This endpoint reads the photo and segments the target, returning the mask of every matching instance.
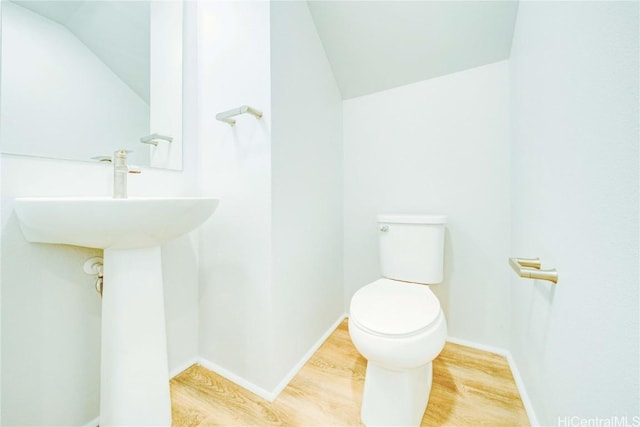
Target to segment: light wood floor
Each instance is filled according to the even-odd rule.
[[[351,344],[346,319],[334,332],[301,370],[274,402],[270,402],[195,364],[171,380],[172,413],[174,426],[268,426],[272,425],[301,426],[361,426],[359,415],[366,366],[366,361]],[[447,342],[443,351],[433,362],[433,384],[429,402],[421,426],[505,426],[530,425],[506,359],[498,355]]]

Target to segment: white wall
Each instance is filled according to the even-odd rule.
[[[67,246],[30,244],[24,241],[12,208],[14,198],[23,196],[110,195],[112,191],[112,171],[111,166],[78,162],[23,158],[3,155],[1,159],[2,209],[2,256],[1,275],[2,301],[2,425],[84,425],[97,418],[99,411],[100,300],[93,287],[94,279],[81,271],[83,262],[100,251]],[[192,234],[163,246],[163,267],[167,322],[169,369],[174,371],[197,357],[197,245]],[[194,194],[197,163],[195,99],[194,40],[190,35],[185,52],[184,138],[187,143],[184,152],[185,172],[178,172],[144,169],[142,174],[129,176],[129,196]],[[194,6],[187,3],[185,7],[187,25],[194,25]]]
[[[65,27],[8,1],[3,8],[3,34],[2,45],[3,67],[2,92],[2,135],[3,152],[19,154],[37,153],[44,156],[81,159],[89,160],[92,156],[111,155],[117,148],[135,148],[131,163],[148,164],[148,154],[137,141],[148,132],[149,120],[149,105],[143,100],[122,81]],[[76,125],[72,136],[65,127],[72,117]],[[105,152],[105,147],[113,147]]]
[[[557,267],[560,281],[554,286],[547,282],[511,278],[510,346],[541,425],[556,425],[568,416],[611,420],[612,416],[640,416],[638,374],[639,349],[638,146],[638,29],[638,2],[520,2],[511,60],[513,116],[511,187],[512,210],[511,251],[514,256],[540,256],[544,267]]]
[[[204,364],[266,397],[273,396],[299,362],[342,313],[342,207],[341,99],[305,2],[201,2],[199,28],[201,183],[204,192],[222,198],[216,216],[201,229],[200,306],[200,353]],[[238,117],[235,128],[214,119],[216,113],[247,104],[264,112],[261,120],[247,115]]]
[[[274,325],[277,355],[271,368],[279,380],[289,371],[344,312],[343,297],[342,222],[342,100],[306,2],[277,2],[271,5],[272,181],[272,234]]]
[[[449,335],[496,346],[505,346],[507,338],[508,271],[505,267],[509,245],[509,189],[508,104],[508,65],[504,61],[442,77],[344,101],[344,232],[345,300],[347,307],[354,291],[380,277],[378,257],[376,213],[441,213],[449,216],[445,246],[445,277],[443,283],[430,287],[440,299],[448,321]]]
[[[213,218],[200,229],[200,357],[262,388],[269,388],[274,380],[270,369],[273,339],[271,273],[271,120],[269,2],[234,2],[200,1],[198,5],[199,80],[200,156],[200,184],[204,194],[219,196],[221,201]],[[249,115],[238,116],[235,127],[214,119],[217,113],[239,107],[245,103],[264,112],[260,121]]]

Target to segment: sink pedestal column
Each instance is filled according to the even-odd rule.
[[[160,246],[140,249],[104,249],[104,281],[102,305],[101,390],[100,423],[102,427],[114,425],[141,426],[169,426],[171,422],[171,409],[166,340],[166,331]]]

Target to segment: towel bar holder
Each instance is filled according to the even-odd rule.
[[[254,116],[258,119],[262,118],[263,113],[261,111],[247,105],[243,105],[239,107],[234,109],[219,113],[216,115],[216,119],[227,123],[233,127],[237,121],[232,117],[239,115],[248,113]]]
[[[509,263],[512,268],[520,277],[533,279],[546,280],[557,284],[558,278],[558,273],[555,268],[546,270],[541,270],[541,262],[539,258],[509,258]]]
[[[148,144],[156,146],[158,145],[159,140],[164,140],[170,143],[174,140],[171,136],[162,135],[157,133],[154,133],[140,138],[140,142],[146,144]]]

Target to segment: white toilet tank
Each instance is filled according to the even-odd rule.
[[[382,276],[390,279],[423,284],[435,284],[441,282],[443,278],[444,237],[447,218],[445,215],[378,215],[380,256],[380,260]]]

